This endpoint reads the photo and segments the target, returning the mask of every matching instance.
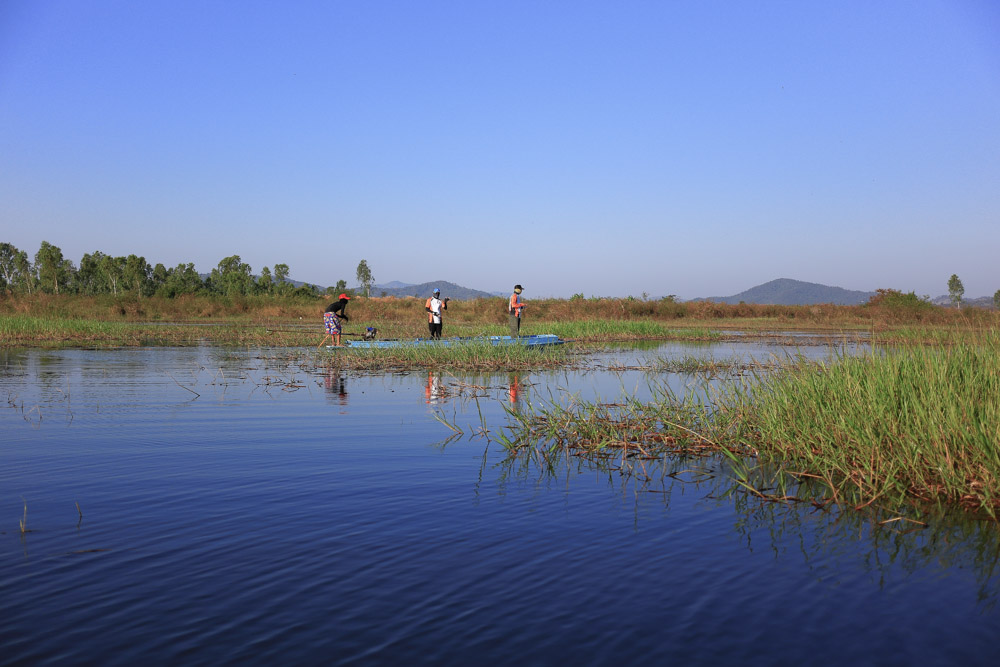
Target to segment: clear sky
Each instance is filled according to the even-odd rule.
[[[532,296],[724,296],[781,277],[862,290],[889,287],[934,296],[945,294],[951,273],[963,279],[966,298],[991,295],[1000,288],[1000,6],[992,0],[726,1],[699,0],[609,1],[484,0],[424,1],[3,0],[0,4],[0,238],[33,255],[45,239],[78,265],[83,253],[136,254],[169,267],[192,261],[204,273],[234,253],[255,270],[288,263],[292,278],[325,286],[354,279],[359,260],[366,259],[377,283],[446,280],[479,290],[508,291],[516,281]]]

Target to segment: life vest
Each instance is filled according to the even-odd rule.
[[[442,310],[447,308],[443,301],[443,300],[432,297],[427,299],[425,307],[428,311],[428,322],[436,324],[441,322]]]
[[[513,314],[518,317],[520,317],[520,312],[524,306],[520,301],[520,297],[517,293],[513,293],[510,298],[508,306],[508,312]]]

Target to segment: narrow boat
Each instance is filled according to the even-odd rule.
[[[501,346],[516,345],[528,347],[544,347],[564,344],[564,340],[553,334],[539,334],[515,337],[507,336],[461,337],[434,339],[421,338],[409,340],[359,340],[345,341],[345,348],[363,349],[380,348],[423,347],[452,347],[465,345],[488,344],[495,346]]]

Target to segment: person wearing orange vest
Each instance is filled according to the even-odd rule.
[[[428,325],[431,338],[441,338],[442,330],[442,311],[447,309],[448,297],[441,301],[440,294],[440,289],[434,288],[432,297],[428,298],[425,305],[425,309],[428,314]]]
[[[508,308],[511,337],[519,337],[521,312],[525,306],[521,301],[520,297],[523,287],[519,284],[514,286],[514,291],[509,300]]]

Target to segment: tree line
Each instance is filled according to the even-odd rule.
[[[297,287],[289,280],[288,264],[275,264],[273,268],[263,267],[257,276],[238,254],[225,258],[203,278],[195,269],[193,263],[182,263],[167,269],[161,262],[151,266],[144,257],[131,254],[127,256],[114,256],[97,251],[83,255],[78,266],[64,256],[59,247],[43,241],[32,262],[27,253],[6,242],[0,244],[0,291],[19,294],[46,293],[54,294],[159,296],[171,298],[187,294],[213,294],[231,296],[267,295],[314,297],[326,291],[346,292],[346,281],[342,280],[325,291],[315,285],[304,284]]]

